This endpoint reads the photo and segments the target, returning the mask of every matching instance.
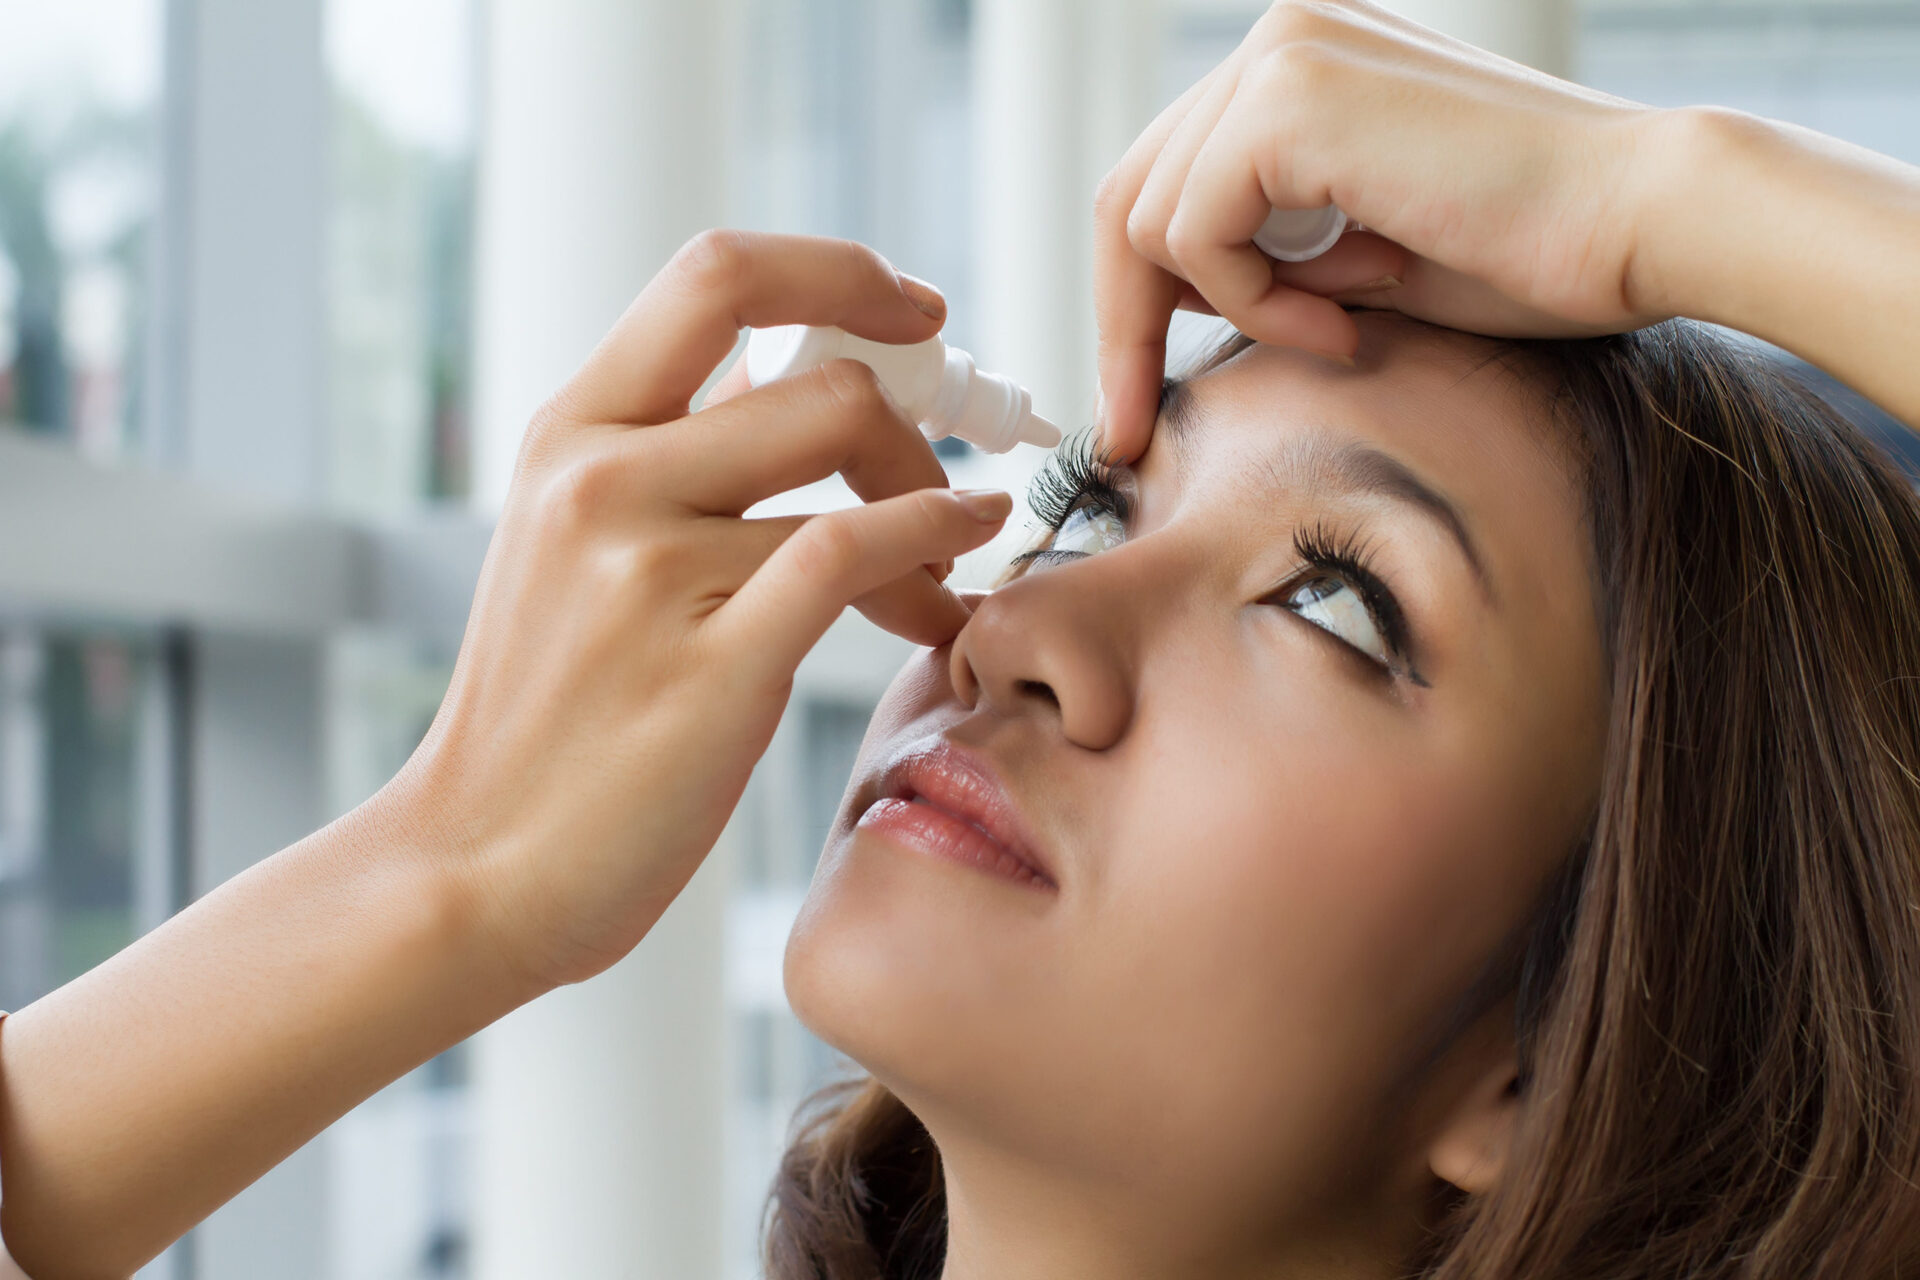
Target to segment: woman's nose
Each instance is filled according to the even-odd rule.
[[[1078,563],[1027,574],[976,602],[971,618],[952,643],[948,676],[959,700],[972,710],[985,706],[1004,716],[1033,715],[1057,717],[1061,733],[1073,744],[1099,751],[1116,745],[1127,731],[1135,707],[1134,664],[1129,658],[1131,608],[1115,607],[1121,599],[1091,564]]]

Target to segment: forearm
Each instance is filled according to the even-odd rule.
[[[108,962],[10,1017],[0,1032],[0,1221],[12,1256],[37,1280],[125,1276],[365,1097],[531,996],[476,944],[470,911],[419,836],[374,803],[230,881]]]
[[[1667,113],[1672,144],[1648,149],[1661,157],[1649,182],[1630,287],[1649,310],[1712,321],[1762,337],[1819,366],[1913,427],[1920,430],[1920,288],[1920,170],[1804,129],[1714,108]]]

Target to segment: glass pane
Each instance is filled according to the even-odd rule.
[[[156,200],[157,114],[162,61],[161,0],[63,0],[57,4],[0,5],[0,424],[73,441],[90,455],[112,457],[128,452],[138,439],[149,232]]]
[[[739,225],[762,229],[849,237],[871,244],[901,268],[938,283],[949,300],[948,342],[969,346],[970,215],[969,32],[967,5],[959,0],[909,0],[876,4],[868,0],[743,0],[739,147],[730,171],[729,217]]]
[[[1920,163],[1920,10],[1910,3],[1722,5],[1585,0],[1578,63],[1579,79],[1593,86],[1659,106],[1712,102],[1803,125],[1913,163]]]
[[[101,633],[47,633],[17,627],[0,633],[0,1008],[16,1009],[110,957],[140,932],[138,879],[154,871],[140,859],[166,856],[142,839],[142,796],[166,780],[142,775],[153,767],[140,749],[150,702],[141,696],[145,682],[155,676],[151,646],[138,637]]]
[[[328,266],[330,439],[330,490],[335,503],[358,511],[391,512],[434,500],[464,497],[468,489],[470,267],[473,199],[475,18],[472,0],[418,0],[398,6],[378,0],[328,0],[326,26],[331,138]]]

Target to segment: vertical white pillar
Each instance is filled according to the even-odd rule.
[[[494,0],[487,8],[476,268],[476,500],[497,508],[527,419],[578,365],[630,300],[685,239],[722,219],[731,6],[678,0]],[[474,1046],[472,1098],[475,1145],[473,1275],[479,1280],[556,1276],[594,1280],[644,1276],[717,1277],[723,1253],[725,849],[723,845],[632,955],[586,983],[551,993],[481,1034]]]
[[[162,236],[180,257],[160,284],[166,358],[178,362],[157,387],[165,402],[156,405],[156,450],[204,481],[286,501],[310,501],[323,493],[326,345],[323,281],[325,232],[326,86],[322,61],[322,0],[290,0],[265,6],[245,0],[174,0],[168,34],[169,93],[167,193],[163,197]]]
[[[325,404],[324,246],[327,90],[322,59],[322,0],[167,0],[166,100],[156,280],[156,328],[148,437],[153,456],[211,484],[285,502],[311,502],[323,493]],[[325,819],[317,727],[319,642],[197,633],[192,640],[194,679],[173,692],[192,732],[148,748],[173,754],[188,786],[169,800],[186,805],[185,824],[164,841],[192,832],[173,872],[199,894],[312,830]],[[326,1145],[316,1141],[300,1149],[225,1205],[140,1275],[208,1280],[315,1280],[326,1271],[329,1212]],[[163,908],[166,896],[150,881],[145,910]]]
[[[723,55],[732,19],[729,0],[495,0],[486,6],[475,266],[475,502],[485,511],[499,509],[526,421],[575,369],[640,289],[686,239],[723,219],[729,62]]]
[[[978,320],[974,345],[983,366],[1018,379],[1033,392],[1038,410],[1071,428],[1087,421],[1095,403],[1095,340],[1091,297],[1092,205],[1094,187],[1157,108],[1157,55],[1164,43],[1161,0],[976,0],[974,7],[973,221]]]
[[[724,1258],[725,1027],[724,934],[730,858],[723,844],[630,956],[586,983],[560,989],[511,1014],[476,1039],[472,1081],[474,1152],[472,1276],[477,1280],[523,1280],[542,1275],[584,1280],[626,1280],[630,1277],[720,1277]]]
[[[1500,55],[1562,78],[1572,75],[1576,14],[1573,0],[1386,0],[1387,5],[1414,21]]]

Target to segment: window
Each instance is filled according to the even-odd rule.
[[[160,0],[65,0],[59,4],[25,4],[0,7],[0,424],[71,441],[90,456],[115,457],[132,451],[138,439],[146,332],[151,214],[156,196],[156,118],[161,66]]]
[[[326,0],[330,172],[327,238],[329,494],[334,502],[348,509],[386,513],[427,502],[466,498],[469,481],[469,321],[473,203],[475,9],[470,0],[434,0],[395,6],[378,0]]]
[[[18,624],[0,628],[0,1008],[17,1009],[106,959],[172,909],[166,885],[171,870],[143,822],[150,821],[156,796],[169,782],[164,755],[150,749],[163,709],[148,696],[150,684],[163,677],[151,640],[134,632],[49,631]]]

